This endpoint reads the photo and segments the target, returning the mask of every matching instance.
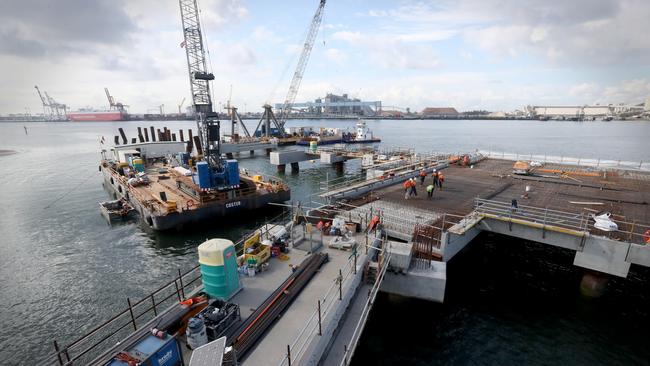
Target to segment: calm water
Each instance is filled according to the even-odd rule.
[[[97,169],[101,135],[111,142],[119,126],[124,126],[129,137],[135,136],[135,128],[153,123],[0,123],[0,150],[14,150],[18,153],[0,157],[0,199],[3,209],[0,219],[0,353],[1,364],[33,364],[51,352],[53,338],[64,342],[126,307],[126,297],[138,298],[167,281],[178,270],[196,265],[196,246],[209,237],[235,238],[264,219],[265,212],[244,222],[220,221],[188,233],[151,233],[136,224],[109,227],[99,213],[98,203],[109,198]],[[447,305],[438,305],[382,296],[358,352],[372,359],[379,349],[391,354],[376,363],[478,363],[556,363],[566,361],[571,349],[602,349],[590,358],[575,358],[576,363],[591,362],[605,364],[648,359],[643,347],[638,345],[637,338],[647,339],[648,312],[630,310],[630,301],[650,309],[649,300],[638,295],[648,290],[646,271],[630,280],[616,280],[610,295],[595,302],[577,299],[576,271],[569,261],[556,261],[553,256],[540,260],[548,265],[522,266],[532,260],[526,251],[514,255],[509,267],[500,265],[503,248],[486,238],[476,243],[477,253],[450,265]],[[467,151],[472,149],[635,161],[650,160],[650,123],[628,122],[421,121],[369,121],[368,126],[390,147],[410,147],[422,151]],[[293,200],[308,201],[320,182],[337,174],[330,167],[304,161],[300,174],[282,176],[291,185]],[[272,174],[276,173],[263,154],[252,156],[239,157],[242,167]],[[291,121],[289,125],[353,126],[354,121]],[[194,122],[155,122],[154,127],[195,128]],[[480,281],[465,281],[466,268],[476,273]],[[531,309],[531,298],[553,306]],[[401,347],[388,347],[385,342],[400,337]],[[347,164],[346,174],[353,174],[356,164]],[[565,357],[547,358],[558,350]],[[608,344],[616,353],[601,351]],[[645,334],[633,332],[643,325]],[[629,358],[621,359],[623,352],[630,352]],[[400,329],[413,336],[404,338]],[[592,321],[602,317],[603,323]]]

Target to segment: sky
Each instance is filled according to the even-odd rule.
[[[385,110],[392,106],[419,111],[424,108],[452,106],[460,110],[513,110],[528,105],[575,105],[643,102],[650,94],[650,0],[476,0],[440,1],[328,0],[323,19],[296,101],[312,100],[329,92],[372,101],[382,100]],[[130,113],[151,113],[164,103],[166,113],[176,112],[182,99],[186,98],[184,107],[190,104],[190,91],[178,2],[171,0],[3,0],[0,4],[0,114],[43,111],[34,84],[73,109],[88,107],[105,108],[108,104],[103,87],[107,87],[116,100],[128,105]],[[217,107],[229,99],[244,112],[260,112],[263,104],[283,102],[309,25],[320,0],[271,1],[235,0],[199,0],[211,67],[216,78],[213,83],[214,103]]]

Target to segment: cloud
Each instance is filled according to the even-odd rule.
[[[94,45],[118,45],[128,41],[130,34],[136,30],[136,25],[123,9],[123,2],[118,0],[98,0],[94,1],[74,0],[46,1],[28,0],[0,2],[0,35],[3,45],[0,50],[4,54],[26,57],[33,57],[47,55],[60,55],[72,51],[80,53],[91,53]]]
[[[615,103],[625,102],[630,103],[638,103],[643,102],[646,98],[650,97],[650,80],[643,78],[638,78],[640,79],[625,80],[616,85],[606,87],[602,94],[602,99],[612,101]]]
[[[382,22],[394,22],[399,24],[399,28],[408,31],[402,36],[402,40],[435,40],[453,37],[457,32],[463,35],[464,42],[487,51],[496,58],[528,56],[535,57],[554,65],[568,64],[584,65],[647,64],[650,60],[650,39],[647,35],[647,21],[650,17],[650,2],[643,0],[531,0],[524,3],[516,0],[502,0],[498,1],[470,0],[447,1],[443,0],[434,2],[408,1],[395,8],[386,10],[370,10],[365,15],[369,18],[382,18]]]
[[[344,52],[339,49],[335,48],[329,48],[325,50],[325,55],[327,59],[339,65],[344,65],[348,58],[347,56]]]
[[[428,69],[432,69],[440,66],[440,61],[435,50],[432,46],[424,44],[413,44],[405,41],[399,36],[394,35],[390,36],[382,34],[374,35],[370,35],[364,34],[358,31],[340,31],[332,34],[333,39],[344,41],[356,48],[360,48],[372,55],[371,59],[384,68],[396,69],[413,69],[417,70]]]
[[[229,64],[241,69],[246,68],[253,66],[257,63],[257,58],[253,50],[247,46],[243,44],[239,44],[228,48],[229,52],[227,58],[229,60]]]
[[[568,93],[570,96],[582,98],[592,98],[600,93],[602,89],[599,85],[593,82],[588,83],[581,83],[573,86],[569,89]]]

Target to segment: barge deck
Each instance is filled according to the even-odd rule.
[[[231,190],[210,192],[202,190],[193,181],[191,176],[183,175],[169,165],[159,162],[148,164],[145,168],[146,182],[136,184],[129,182],[129,178],[121,174],[117,164],[104,159],[100,166],[106,186],[112,189],[118,197],[126,199],[137,210],[144,221],[155,230],[182,229],[185,225],[202,222],[211,218],[221,217],[264,208],[270,203],[281,203],[290,200],[290,188],[280,180],[272,177],[240,175],[240,187]]]

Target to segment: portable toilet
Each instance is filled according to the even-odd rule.
[[[198,248],[199,260],[201,273],[205,291],[210,297],[228,301],[240,288],[238,270],[236,256],[236,251],[232,241],[225,239],[211,239],[201,244]]]
[[[140,158],[133,158],[132,163],[133,168],[138,172],[144,172],[144,163],[142,159]]]

